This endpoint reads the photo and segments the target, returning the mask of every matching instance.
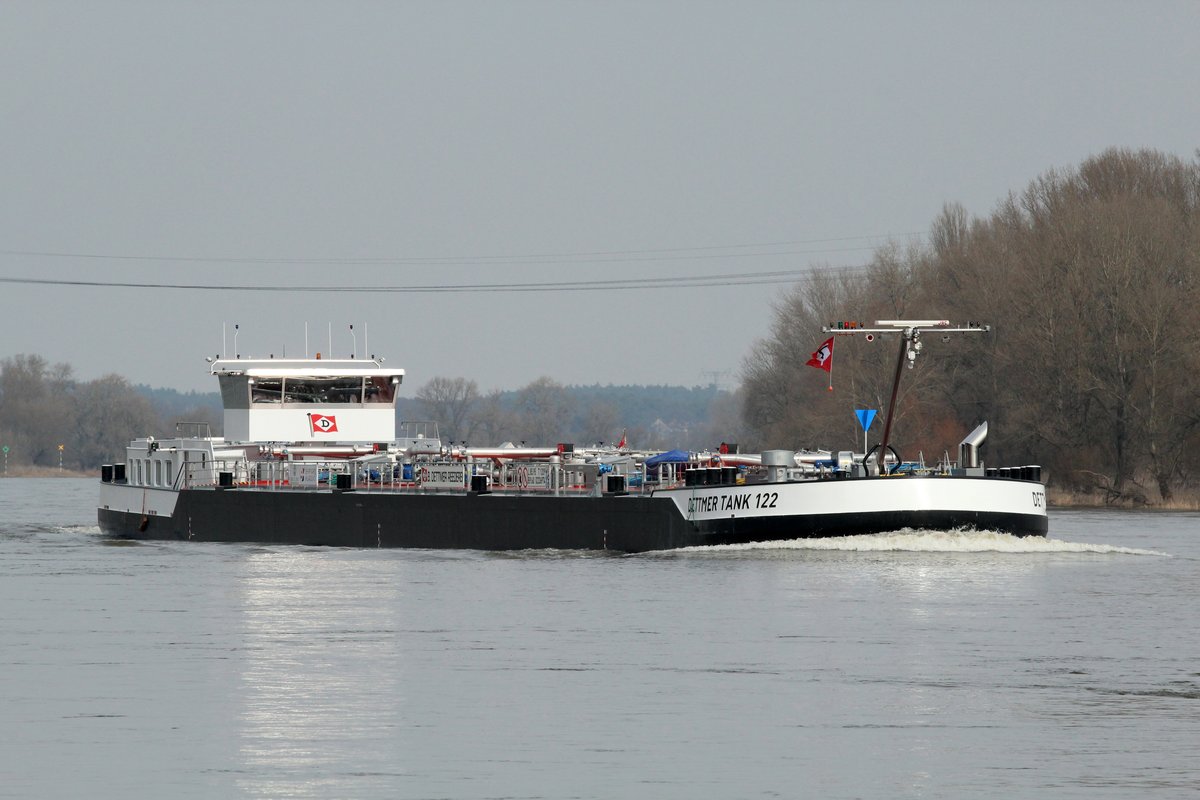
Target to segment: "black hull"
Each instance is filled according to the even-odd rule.
[[[434,495],[349,492],[302,492],[235,489],[181,491],[171,517],[98,509],[99,526],[107,534],[130,539],[265,543],[315,546],[502,550],[543,549],[582,549],[639,552],[696,546],[880,533],[906,528],[995,530],[1020,535],[1046,535],[1047,519],[1039,515],[953,511],[910,511],[733,518],[697,523],[687,522],[670,499],[628,496],[581,497],[474,495]]]

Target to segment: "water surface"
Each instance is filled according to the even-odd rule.
[[[1200,675],[1198,514],[1052,511],[1050,540],[929,532],[640,554],[389,551],[109,541],[94,526],[94,481],[5,479],[0,491],[0,797],[699,798],[1195,797],[1200,788]]]

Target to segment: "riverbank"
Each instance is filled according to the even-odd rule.
[[[24,465],[9,465],[6,471],[0,474],[0,479],[7,478],[88,478],[99,476],[99,471],[84,471],[69,469],[60,469],[56,467],[48,467]]]
[[[1112,501],[1103,491],[1080,492],[1047,486],[1047,503],[1052,508],[1073,508],[1084,509],[1088,508],[1159,511],[1200,511],[1200,490],[1190,490],[1186,489],[1177,491],[1170,501],[1150,500],[1142,496],[1134,498],[1127,497]]]

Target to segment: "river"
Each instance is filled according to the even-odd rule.
[[[541,798],[1061,798],[1196,797],[1200,789],[1200,514],[1052,510],[1049,540],[932,532],[633,555],[395,551],[109,541],[95,527],[96,480],[0,479],[0,797]]]

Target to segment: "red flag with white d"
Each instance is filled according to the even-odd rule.
[[[312,433],[334,433],[338,431],[335,415],[309,414],[311,430]]]
[[[834,338],[831,337],[819,346],[819,347],[812,355],[810,359],[806,362],[807,365],[830,372],[832,369],[832,359],[834,343]]]

